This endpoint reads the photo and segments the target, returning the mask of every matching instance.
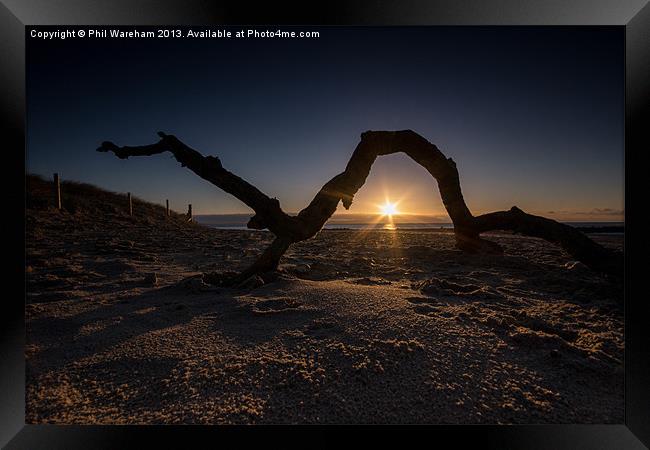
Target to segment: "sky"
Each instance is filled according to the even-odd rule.
[[[172,134],[203,154],[219,156],[223,166],[279,200],[284,211],[297,212],[306,206],[324,183],[343,170],[363,131],[413,129],[457,162],[464,197],[473,214],[518,207],[530,213],[566,221],[621,221],[624,213],[624,36],[622,27],[406,27],[294,28],[321,32],[318,38],[288,39],[27,39],[27,171],[50,177],[57,171],[63,179],[81,181],[162,204],[169,198],[172,209],[183,213],[191,202],[195,214],[251,213],[248,207],[183,167],[168,154],[122,160],[94,150],[107,139],[121,146],[155,143],[159,130]],[[447,218],[434,178],[403,154],[380,156],[348,212],[375,214],[384,201],[399,202],[398,211]]]

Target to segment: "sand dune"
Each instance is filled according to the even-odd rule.
[[[623,333],[622,290],[571,260],[562,250],[541,240],[506,234],[488,235],[505,247],[505,255],[467,255],[454,248],[453,234],[443,231],[323,231],[313,239],[294,245],[284,257],[275,281],[265,284],[253,279],[236,289],[214,288],[195,277],[203,272],[243,269],[272,239],[267,232],[216,230],[185,222],[180,214],[165,219],[163,208],[136,201],[134,218],[125,213],[119,196],[69,184],[62,212],[48,206],[49,184],[30,178],[28,185],[27,236],[27,423],[621,423],[623,419]],[[605,245],[622,248],[622,236],[595,236]]]

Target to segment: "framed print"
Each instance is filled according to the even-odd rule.
[[[404,425],[460,446],[499,448],[647,448],[650,439],[648,338],[639,257],[644,247],[635,217],[645,194],[631,185],[647,144],[650,7],[643,1],[575,2],[330,2],[303,8],[267,4],[256,9],[232,2],[58,2],[5,2],[2,7],[3,113],[9,132],[5,233],[13,244],[3,339],[2,445],[9,449],[183,446],[236,431],[326,430],[322,425]]]

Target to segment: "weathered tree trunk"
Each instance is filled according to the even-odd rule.
[[[481,233],[493,230],[508,230],[544,239],[560,245],[572,256],[597,272],[607,275],[621,277],[623,268],[622,255],[602,247],[574,228],[542,217],[527,214],[515,207],[508,211],[495,212],[474,217],[466,205],[461,190],[458,171],[453,160],[445,157],[438,148],[412,130],[398,131],[368,131],[363,134],[344,171],[325,184],[307,207],[296,216],[290,216],[283,211],[278,200],[267,196],[249,183],[223,168],[219,159],[211,156],[204,156],[189,147],[173,136],[159,132],[161,140],[155,144],[133,147],[119,147],[111,142],[104,142],[98,151],[111,152],[123,159],[132,156],[147,156],[169,151],[184,166],[240,200],[256,212],[246,226],[252,229],[269,229],[277,237],[252,266],[240,274],[228,280],[229,283],[239,283],[254,274],[275,270],[281,257],[291,244],[311,238],[318,233],[335,211],[340,200],[346,209],[350,208],[354,196],[363,185],[377,156],[404,152],[428,171],[436,180],[443,203],[453,223],[457,247],[468,252],[486,251],[501,252],[499,244],[480,238]]]

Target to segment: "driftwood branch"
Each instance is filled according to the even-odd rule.
[[[174,136],[159,132],[160,141],[154,144],[142,146],[127,146],[119,147],[111,142],[103,142],[98,151],[105,152],[112,151],[119,159],[126,159],[132,156],[149,156],[169,151],[183,167],[187,167],[195,173],[246,204],[257,213],[258,219],[265,223],[261,228],[268,228],[278,236],[290,226],[286,222],[292,218],[281,210],[278,200],[270,198],[249,183],[223,168],[218,157],[205,156],[184,144]]]
[[[311,238],[318,233],[335,211],[340,200],[346,209],[350,208],[355,194],[363,185],[377,156],[404,152],[429,172],[436,180],[443,203],[453,223],[457,247],[465,251],[484,251],[497,252],[501,249],[496,243],[482,239],[479,234],[493,230],[508,230],[530,236],[538,237],[562,246],[573,257],[598,272],[614,276],[622,276],[622,255],[601,246],[576,229],[549,219],[528,214],[515,207],[508,211],[495,212],[474,217],[466,205],[462,194],[457,167],[453,160],[447,157],[433,144],[411,130],[398,131],[368,131],[363,134],[344,171],[325,184],[307,207],[296,216],[290,216],[282,210],[278,199],[270,198],[246,181],[223,168],[219,159],[211,156],[204,156],[189,147],[173,136],[159,132],[161,140],[155,144],[133,147],[127,146],[119,147],[111,142],[104,142],[97,151],[110,152],[123,159],[133,156],[148,156],[169,151],[181,164],[221,189],[239,199],[256,212],[247,225],[251,229],[269,229],[277,237],[253,265],[230,281],[239,282],[254,274],[275,270],[281,257],[291,244]]]
[[[528,214],[516,207],[512,207],[509,211],[494,212],[474,217],[474,229],[479,233],[494,230],[507,230],[529,236],[541,238],[561,246],[571,256],[597,272],[618,278],[622,278],[624,263],[623,254],[603,247],[575,228],[547,218]]]

